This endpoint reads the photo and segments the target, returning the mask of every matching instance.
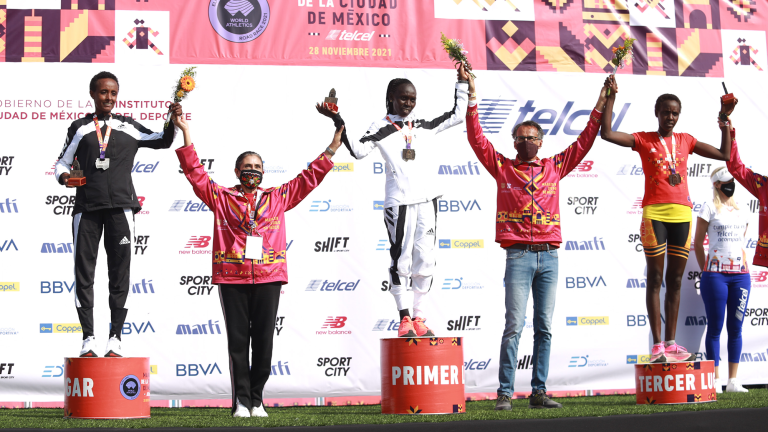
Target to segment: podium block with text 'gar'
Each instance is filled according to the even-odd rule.
[[[381,405],[383,414],[439,414],[462,413],[466,411],[464,392],[463,348],[461,337],[393,338],[381,340],[381,382],[382,400]]]
[[[648,363],[635,365],[636,397],[637,404],[676,404],[713,402],[717,400],[715,386],[715,372],[714,361],[704,361],[685,362],[671,363]]]
[[[115,419],[150,418],[150,366],[148,357],[122,358],[76,358],[65,358],[64,374],[65,386],[64,408],[66,418],[93,419]]]

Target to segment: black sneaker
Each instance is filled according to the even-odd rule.
[[[552,408],[562,408],[562,404],[553,401],[547,397],[545,390],[541,389],[531,394],[529,401],[529,408],[535,409]]]
[[[512,409],[511,400],[510,396],[502,394],[498,396],[495,408],[493,409],[498,410],[510,410]]]

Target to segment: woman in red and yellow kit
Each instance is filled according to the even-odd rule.
[[[681,282],[690,249],[692,212],[693,205],[688,191],[687,172],[688,157],[692,153],[711,159],[726,161],[730,158],[731,138],[726,128],[722,128],[720,149],[699,141],[689,134],[672,132],[681,114],[681,103],[677,95],[663,94],[655,102],[655,115],[658,120],[658,130],[653,132],[641,132],[630,134],[612,131],[611,115],[604,115],[602,119],[601,136],[604,140],[625,147],[629,147],[640,154],[645,180],[645,193],[643,199],[643,213],[640,232],[647,264],[646,304],[654,344],[651,355],[651,362],[692,361],[696,356],[674,342],[675,337],[679,305]],[[660,292],[663,277],[666,282],[665,311],[666,318],[665,339],[661,339]],[[606,112],[612,112],[618,87],[614,75],[607,79],[612,90],[607,102]],[[664,278],[664,261],[665,251],[667,256],[667,274]],[[721,105],[721,112],[725,111]]]

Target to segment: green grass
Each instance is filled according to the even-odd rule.
[[[751,389],[748,394],[729,393],[719,394],[718,402],[680,405],[635,405],[635,396],[600,396],[554,399],[564,404],[564,409],[550,410],[532,410],[527,408],[527,400],[513,400],[513,411],[493,411],[495,401],[468,402],[466,414],[412,416],[406,415],[381,415],[379,406],[300,407],[268,408],[269,417],[265,419],[257,418],[231,418],[229,409],[219,408],[153,408],[151,412],[152,418],[141,420],[85,420],[63,419],[63,409],[0,409],[0,428],[78,428],[97,427],[101,428],[214,427],[258,426],[262,427],[342,425],[347,424],[387,424],[409,422],[445,422],[449,421],[523,419],[646,414],[677,411],[697,411],[732,408],[755,408],[768,407],[768,389]]]

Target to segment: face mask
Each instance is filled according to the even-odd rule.
[[[257,170],[241,170],[239,179],[242,185],[249,188],[255,188],[259,186],[261,182],[263,177],[263,173]]]
[[[523,161],[533,160],[536,156],[539,148],[537,144],[533,142],[529,141],[525,141],[524,143],[520,143],[516,144],[516,150],[517,148],[519,158]]]
[[[724,194],[725,196],[729,198],[733,196],[735,191],[735,182],[731,182],[727,183],[722,183],[720,187],[720,189]]]

